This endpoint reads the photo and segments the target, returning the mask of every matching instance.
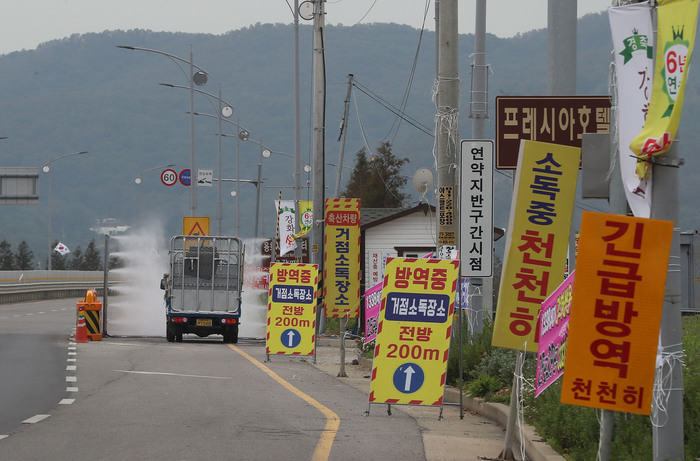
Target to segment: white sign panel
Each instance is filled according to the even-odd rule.
[[[197,186],[206,186],[211,187],[213,183],[213,170],[207,170],[199,169],[197,175]]]
[[[490,140],[461,140],[461,147],[460,219],[461,261],[461,277],[492,277],[493,260],[493,174],[494,143]]]

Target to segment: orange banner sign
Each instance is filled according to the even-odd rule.
[[[561,399],[562,403],[640,414],[650,414],[656,357],[665,285],[673,228],[673,222],[599,213],[583,212],[581,225],[580,240],[570,318],[566,360]]]

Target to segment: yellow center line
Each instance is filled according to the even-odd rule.
[[[336,413],[301,391],[292,385],[266,366],[236,346],[228,344],[230,348],[248,360],[276,381],[285,388],[321,412],[326,418],[326,424],[312,457],[312,461],[319,461],[329,459],[331,449],[339,427],[340,420]]]

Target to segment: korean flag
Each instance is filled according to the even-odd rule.
[[[63,256],[64,256],[70,252],[69,248],[64,244],[59,242],[57,246],[55,247],[54,251],[56,251],[62,255]]]

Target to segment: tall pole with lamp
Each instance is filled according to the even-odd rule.
[[[191,178],[190,183],[190,215],[195,217],[197,204],[196,191],[196,185],[194,175],[196,175],[194,136],[194,85],[201,86],[206,84],[208,77],[208,73],[202,68],[193,63],[193,55],[192,46],[190,46],[190,51],[189,60],[158,50],[129,46],[117,46],[117,48],[154,53],[165,56],[172,60],[183,72],[187,78],[190,92],[190,171]],[[187,64],[189,69],[187,73],[179,63]],[[197,72],[193,72],[196,67]]]
[[[52,175],[51,164],[61,159],[72,156],[81,155],[88,153],[87,151],[79,151],[81,152],[76,152],[65,154],[50,160],[42,166],[42,171],[49,174],[49,180],[48,205],[49,209],[48,218],[48,254],[47,267],[49,271],[52,270],[52,263],[51,261],[53,249],[52,234]]]
[[[209,114],[203,114],[195,112],[193,115],[202,115],[218,118],[218,174],[221,178],[222,160],[222,144],[221,140],[222,134],[222,121],[234,123],[224,119],[229,118],[233,112],[233,106],[222,99],[221,88],[221,84],[219,84],[219,91],[218,96],[202,90],[197,89],[193,89],[193,91],[206,97],[211,104],[210,98],[215,99],[218,103],[217,117]],[[222,206],[222,196],[220,182],[217,191],[217,235],[222,235],[222,217],[223,213]],[[159,83],[159,85],[174,88],[189,89],[189,87],[166,83]]]

